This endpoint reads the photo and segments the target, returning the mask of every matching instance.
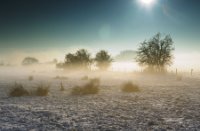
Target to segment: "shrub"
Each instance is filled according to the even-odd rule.
[[[9,96],[16,97],[24,96],[28,96],[29,94],[29,92],[25,89],[24,88],[22,84],[15,83],[14,87],[12,88],[9,94]]]
[[[98,78],[94,78],[90,79],[90,82],[97,86],[101,85],[100,84],[100,79]]]
[[[90,81],[81,87],[80,86],[76,86],[72,89],[71,94],[74,95],[85,95],[94,94],[98,94],[99,90],[99,88],[100,80],[98,79],[91,79]]]
[[[33,92],[33,95],[40,96],[47,96],[49,92],[49,85],[47,86],[42,84],[38,86],[35,92]]]
[[[40,61],[33,57],[27,57],[23,59],[22,64],[23,65],[32,65],[40,63],[38,62]]]
[[[31,81],[35,78],[33,76],[29,76],[28,79],[30,81]]]
[[[112,60],[111,56],[109,55],[107,51],[103,50],[99,51],[96,55],[95,59],[96,63],[96,66],[101,70],[107,70],[111,64]]]
[[[126,82],[126,83],[122,85],[121,90],[124,92],[130,93],[131,92],[136,92],[140,91],[139,86],[135,84],[134,84],[131,82]]]

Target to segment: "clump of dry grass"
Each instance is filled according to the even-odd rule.
[[[99,90],[100,80],[97,78],[93,79],[92,78],[89,82],[82,86],[77,86],[73,87],[72,91],[71,92],[72,95],[85,95],[94,94],[98,94]]]
[[[40,84],[37,88],[35,92],[34,91],[34,95],[39,96],[47,96],[49,92],[49,87],[51,86],[48,85]]]
[[[134,92],[139,92],[140,90],[138,85],[134,84],[131,82],[127,82],[125,83],[121,86],[122,93],[123,92],[129,93]]]
[[[28,79],[30,81],[31,81],[35,78],[33,76],[29,76]]]
[[[9,96],[15,97],[26,96],[30,95],[30,93],[24,88],[22,84],[15,83],[14,87],[12,88],[9,94]]]

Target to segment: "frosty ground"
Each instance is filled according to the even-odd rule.
[[[0,69],[0,130],[72,130],[83,130],[87,131],[94,130],[142,130],[184,130],[191,131],[200,130],[200,77],[192,77],[184,74],[182,80],[177,80],[175,75],[171,74],[165,75],[154,75],[137,73],[101,72],[68,72],[53,70],[55,71],[44,71],[32,70],[30,69],[25,71],[21,68],[9,69],[10,67],[5,69],[3,68]],[[50,92],[47,96],[41,97],[35,96],[13,97],[8,96],[8,94],[15,82],[22,83],[26,89],[33,89],[40,83],[50,84]],[[100,91],[97,95],[74,96],[70,94],[72,88],[77,85],[82,85],[88,81],[80,79],[86,75],[90,78],[94,78],[98,77],[101,81],[100,86]],[[123,93],[119,87],[126,81],[131,81],[139,85],[141,91],[134,93]],[[65,91],[61,92],[59,88],[61,81],[65,87]],[[30,75],[35,78],[31,81],[27,80]],[[55,79],[56,76],[65,76],[65,78]]]

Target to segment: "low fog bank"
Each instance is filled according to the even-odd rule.
[[[50,63],[54,61],[56,58],[57,62],[64,61],[64,53],[54,51],[47,51],[49,52],[37,53],[29,53],[31,54],[25,53],[18,53],[20,52],[11,53],[10,55],[6,55],[6,54],[0,56],[0,73],[4,75],[8,75],[23,74],[27,74],[34,73],[34,72],[43,74],[47,75],[53,73],[61,73],[66,72],[61,69],[57,69],[55,63]],[[190,74],[191,70],[193,70],[193,73],[199,74],[200,72],[200,67],[199,69],[200,62],[197,60],[200,58],[200,54],[198,53],[178,53],[174,55],[174,61],[172,65],[173,66],[168,67],[168,72],[171,73],[175,73],[177,68],[178,73],[186,73]],[[139,66],[134,60],[134,58],[130,60],[130,54],[127,61],[127,59],[125,59],[125,60],[120,57],[120,61],[119,61],[115,58],[108,70],[110,72],[141,72],[144,68]],[[22,62],[25,57],[28,57],[26,56],[31,56],[36,58],[39,60],[39,64],[28,66],[22,66]]]
[[[13,66],[0,66],[0,76],[2,77],[6,77],[7,75],[8,79],[10,76],[16,77],[23,76],[27,77],[28,76],[42,76],[49,77],[64,76],[75,77],[79,76],[82,77],[85,75],[93,76],[94,77],[98,77],[102,75],[104,75],[104,79],[106,76],[107,78],[111,77],[114,78],[116,74],[118,74],[124,76],[138,74],[142,73],[143,69],[143,68],[138,66],[137,63],[133,62],[113,62],[109,69],[106,71],[99,71],[96,69],[94,69],[90,71],[72,70],[58,69],[55,64],[39,64],[28,66],[17,65]],[[191,76],[191,69],[190,67],[186,68],[177,68],[177,66],[173,66],[168,69],[168,73],[171,74],[175,74],[177,69],[179,75],[190,76]],[[200,70],[193,68],[193,76],[199,76],[200,74]]]

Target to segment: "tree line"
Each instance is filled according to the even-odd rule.
[[[145,69],[145,71],[156,72],[164,72],[167,70],[167,66],[171,65],[173,61],[173,53],[174,49],[173,45],[173,41],[170,35],[165,35],[164,37],[159,33],[158,33],[148,40],[141,42],[139,47],[136,53],[136,58],[132,58],[135,59],[137,63]],[[63,63],[57,63],[56,66],[58,68],[69,69],[73,69],[90,70],[92,65],[95,64],[98,69],[101,70],[107,70],[110,66],[113,61],[113,59],[110,54],[106,51],[105,50],[101,50],[97,52],[94,58],[92,58],[90,53],[85,49],[82,49],[78,50],[74,53],[69,53],[65,55],[65,58]],[[39,62],[35,59],[30,57],[24,59],[22,63],[25,65],[29,65],[31,62],[35,63]]]
[[[103,50],[101,50],[98,52],[96,54],[95,58],[92,58],[90,53],[85,49],[81,49],[77,51],[74,54],[70,53],[66,54],[65,58],[64,63],[59,63],[56,65],[58,68],[71,69],[77,69],[86,70],[90,70],[93,63],[95,63],[97,68],[101,70],[107,70],[111,64],[111,62],[114,60],[111,58],[111,54],[110,56],[107,51]]]

